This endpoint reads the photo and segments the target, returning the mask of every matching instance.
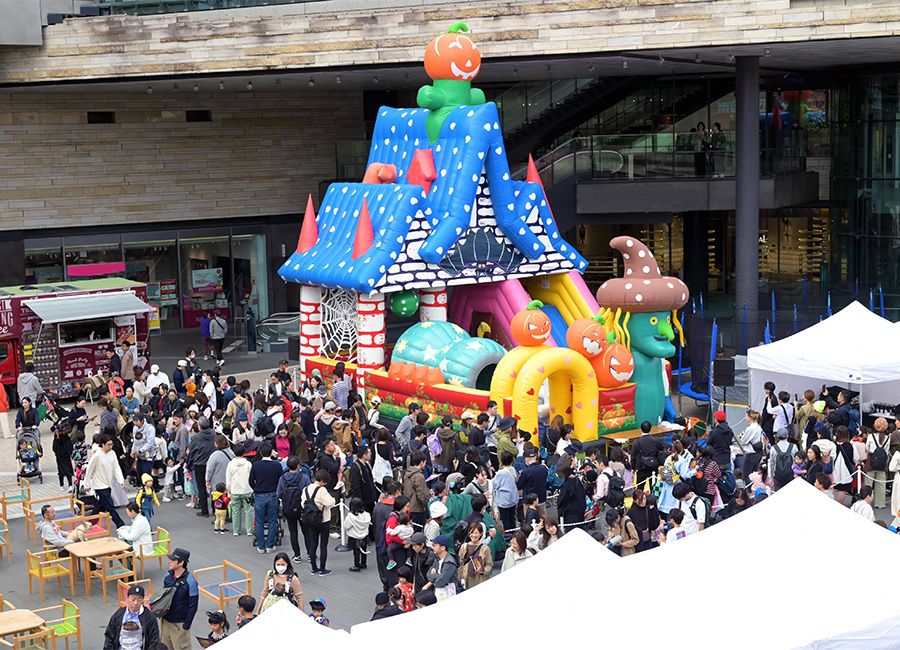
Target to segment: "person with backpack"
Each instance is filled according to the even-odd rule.
[[[860,461],[858,453],[851,442],[848,427],[838,426],[835,431],[835,442],[836,450],[833,462],[834,466],[833,475],[833,489],[848,496],[851,492],[856,466]],[[844,503],[849,503],[846,499]]]
[[[596,487],[592,498],[599,508],[597,515],[597,527],[602,537],[606,538],[608,531],[606,515],[613,510],[624,506],[624,480],[609,467],[609,458],[603,454],[597,454],[595,462],[597,474]]]
[[[680,503],[680,509],[684,514],[682,525],[688,535],[694,534],[703,530],[711,521],[711,504],[706,498],[695,494],[690,485],[684,481],[676,485],[673,490],[673,495]]]
[[[302,492],[310,483],[308,475],[300,471],[300,462],[297,456],[291,455],[287,460],[287,471],[280,477],[276,491],[276,495],[281,504],[281,508],[287,523],[293,554],[292,561],[299,563],[303,561],[300,549],[298,534],[298,524],[302,528],[301,520],[302,510]]]
[[[656,472],[660,465],[660,456],[665,450],[664,444],[658,439],[650,435],[653,425],[648,421],[643,421],[640,426],[642,434],[633,444],[631,448],[631,454],[637,475],[637,486],[642,489],[649,489],[649,484],[645,485],[649,478]]]
[[[868,454],[868,462],[869,470],[865,478],[865,484],[874,487],[874,508],[879,509],[886,507],[886,498],[887,468],[889,459],[890,439],[888,432],[888,422],[884,417],[878,417],[873,424],[874,431],[867,436],[866,447]]]
[[[250,402],[244,394],[242,387],[238,385],[232,389],[233,395],[232,399],[228,402],[226,407],[222,425],[224,431],[230,433],[238,424],[241,419],[247,420],[252,409]]]
[[[617,509],[609,509],[604,517],[608,532],[605,538],[607,547],[613,552],[622,557],[634,555],[636,547],[641,540],[635,525],[627,515],[623,514]]]
[[[776,491],[789,483],[794,478],[793,467],[793,459],[797,449],[796,445],[790,440],[790,431],[787,427],[776,430],[776,443],[770,448],[768,463],[769,472],[773,481],[773,486]]]
[[[794,411],[794,407],[790,402],[790,394],[786,391],[780,391],[778,394],[778,403],[774,406],[769,406],[768,412],[773,418],[773,431],[776,435],[782,429],[787,429],[789,432],[789,439],[793,440],[797,437],[793,435]]]
[[[333,572],[326,568],[330,527],[332,515],[332,508],[336,505],[336,501],[328,491],[329,474],[326,470],[320,469],[314,475],[315,482],[305,487],[301,494],[301,518],[312,575],[328,576]]]

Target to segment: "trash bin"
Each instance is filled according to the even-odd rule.
[[[289,336],[287,341],[288,345],[288,360],[294,362],[300,362],[300,336]]]

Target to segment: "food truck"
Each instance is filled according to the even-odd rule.
[[[119,278],[107,278],[54,284],[35,284],[0,288],[0,381],[8,393],[14,392],[17,379],[27,362],[34,363],[34,372],[45,390],[63,397],[71,397],[77,394],[84,379],[107,371],[109,364],[106,353],[126,340],[137,346],[138,362],[135,366],[145,366],[149,353],[149,322],[151,307],[147,302],[147,288],[145,284]]]

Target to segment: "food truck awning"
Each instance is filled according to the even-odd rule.
[[[70,322],[149,312],[152,308],[136,296],[133,292],[123,291],[110,292],[75,296],[42,298],[23,301],[23,304],[37,314],[45,324]]]

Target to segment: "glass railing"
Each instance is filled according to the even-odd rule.
[[[713,137],[701,139],[694,132],[680,133],[602,135],[574,138],[534,161],[546,187],[578,174],[583,174],[599,179],[618,179],[690,177],[724,178],[733,177],[735,172],[734,133],[722,132]],[[760,154],[760,176],[770,176],[806,171],[805,144],[795,140],[784,146],[761,149]],[[526,171],[524,167],[513,175],[520,179],[525,177]]]
[[[574,79],[563,79],[521,82],[503,92],[493,100],[497,104],[504,133],[509,133],[524,125],[539,119],[574,95],[575,93],[599,82],[596,78],[576,78]]]
[[[295,336],[299,334],[300,313],[296,312],[287,312],[274,314],[260,321],[256,326],[256,332],[257,340],[262,345],[277,343],[283,343],[287,341],[289,336]]]
[[[117,14],[144,15],[168,13],[238,8],[313,2],[319,0],[99,0],[99,5],[109,8],[110,13]]]

